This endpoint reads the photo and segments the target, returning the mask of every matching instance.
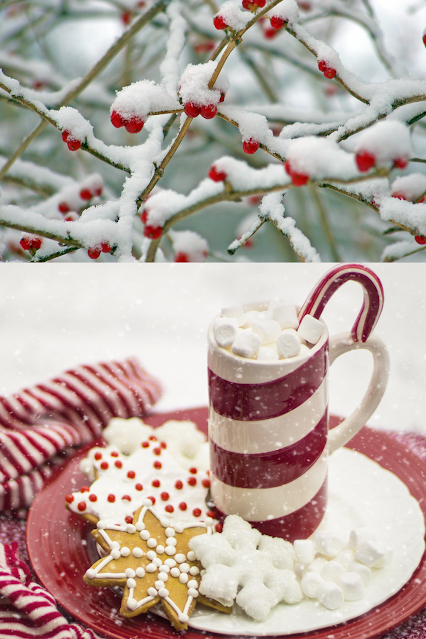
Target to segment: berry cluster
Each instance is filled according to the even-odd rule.
[[[355,157],[355,161],[360,172],[366,172],[375,167],[376,165],[376,159],[375,155],[371,152],[367,150],[361,150],[356,153]],[[400,169],[405,169],[408,164],[408,158],[401,156],[393,159],[393,167]]]
[[[293,185],[298,186],[302,186],[306,185],[309,179],[309,175],[306,174],[300,171],[295,170],[290,161],[288,159],[284,164],[284,168],[287,173],[291,178]]]
[[[35,236],[33,237],[29,236],[25,236],[21,238],[20,243],[21,248],[25,251],[29,251],[33,254],[42,247],[42,238]]]
[[[104,242],[99,245],[92,247],[88,249],[88,254],[89,258],[94,260],[99,258],[102,252],[103,253],[111,253],[112,248],[110,244],[108,242]]]
[[[144,232],[144,236],[150,239],[154,240],[160,238],[162,234],[162,230],[163,230],[161,226],[156,226],[148,224],[148,211],[146,208],[141,215],[141,222],[145,225]]]
[[[116,111],[113,110],[110,117],[112,125],[117,128],[125,127],[126,131],[133,134],[138,133],[141,131],[145,123],[143,119],[137,116],[131,116],[130,118],[126,118]]]
[[[337,70],[332,67],[324,60],[320,60],[318,63],[318,68],[323,74],[327,79],[332,79],[336,76]]]
[[[70,151],[76,151],[81,148],[82,144],[83,143],[79,140],[73,137],[70,131],[66,130],[62,132],[62,139],[67,145]]]

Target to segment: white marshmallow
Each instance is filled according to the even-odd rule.
[[[345,570],[348,570],[348,566],[353,560],[354,562],[354,553],[352,549],[345,549],[347,550],[342,550],[339,554],[334,557],[334,560],[340,563],[341,563]]]
[[[315,549],[320,553],[329,557],[334,557],[340,553],[343,547],[344,543],[341,538],[337,535],[333,533],[326,531],[319,531],[313,536],[313,541]]]
[[[324,606],[330,610],[334,610],[338,608],[342,605],[344,601],[344,597],[342,589],[338,585],[331,581],[328,581],[318,585],[317,592],[317,598]]]
[[[349,601],[353,601],[361,599],[365,595],[366,591],[365,587],[359,574],[355,572],[348,572],[339,577],[339,585],[342,589],[345,600]]]
[[[214,336],[217,344],[221,347],[226,348],[230,347],[235,340],[238,335],[239,331],[237,320],[233,318],[216,318],[214,325]]]
[[[230,307],[222,308],[221,314],[222,318],[231,318],[236,319],[239,327],[244,326],[245,322],[245,317],[244,312],[242,306],[236,306],[234,307]]]
[[[276,343],[278,353],[284,358],[288,358],[297,356],[300,352],[301,346],[297,333],[294,329],[286,329],[279,336]]]
[[[286,300],[279,299],[281,300],[274,300],[269,303],[268,307],[268,311],[271,315],[272,316],[274,308],[283,304],[288,304],[289,302],[284,301]]]
[[[272,318],[271,314],[268,309],[267,311],[263,311],[259,312],[259,320],[271,320]]]
[[[312,540],[306,539],[308,540],[295,540],[293,544],[297,562],[303,565],[307,565],[314,561],[315,555],[315,551]]]
[[[379,546],[373,541],[369,540],[362,543],[358,548],[355,553],[355,559],[365,565],[369,567],[373,567],[379,562],[385,559],[385,551],[381,550]]]
[[[309,315],[305,315],[301,322],[297,332],[299,336],[304,339],[308,342],[312,344],[316,344],[319,340],[322,335],[324,329],[324,325],[320,321]]]
[[[362,564],[357,561],[353,560],[348,564],[347,569],[350,572],[355,572],[359,574],[363,583],[366,587],[371,584],[372,578],[372,573],[370,569],[366,566]]]
[[[261,319],[260,314],[260,312],[253,310],[245,313],[244,317],[245,321],[245,326],[250,327],[252,326],[253,322],[257,321]]]
[[[320,574],[324,566],[327,562],[326,558],[321,557],[317,557],[319,558],[314,559],[314,561],[304,567],[302,574],[306,574],[308,572],[316,572]]]
[[[344,574],[345,570],[341,563],[336,561],[332,560],[327,562],[323,568],[321,572],[321,576],[324,581],[332,581],[338,584],[339,577]]]
[[[307,572],[302,578],[301,582],[301,586],[302,590],[306,597],[311,598],[316,598],[317,594],[318,586],[324,582],[324,581],[318,572]]]
[[[388,549],[384,551],[384,557],[376,562],[373,567],[376,568],[382,568],[386,566],[389,562],[392,557],[393,553],[393,549]]]
[[[257,361],[277,361],[279,360],[279,356],[277,351],[273,348],[267,347],[260,347],[258,352],[257,355]]]
[[[376,541],[376,535],[374,531],[365,527],[359,527],[361,528],[356,528],[351,531],[349,537],[349,544],[352,549],[355,550],[363,543],[367,541]]]
[[[261,340],[262,344],[269,344],[276,341],[280,335],[281,329],[278,323],[271,319],[267,320],[261,320],[253,322],[252,327],[253,333],[259,336]]]
[[[257,353],[261,345],[261,341],[259,337],[253,333],[246,331],[242,331],[238,336],[232,346],[232,352],[235,354],[245,358],[253,358]]]
[[[274,306],[272,310],[272,317],[280,326],[282,330],[290,328],[297,329],[299,325],[296,309],[294,305],[290,303],[282,303]]]

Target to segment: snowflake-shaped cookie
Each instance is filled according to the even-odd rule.
[[[222,534],[202,535],[190,539],[189,545],[205,569],[199,590],[204,596],[217,600],[225,606],[231,606],[234,601],[250,616],[258,621],[264,620],[275,605],[282,601],[289,604],[297,603],[302,600],[303,594],[293,569],[295,557],[292,545],[282,539],[265,536],[236,515],[231,515],[226,518]]]
[[[98,586],[121,586],[124,590],[120,613],[128,618],[145,612],[160,601],[170,621],[177,630],[186,629],[188,620],[199,598],[200,568],[193,551],[189,550],[188,541],[195,536],[207,533],[206,536],[211,536],[211,520],[206,523],[173,524],[173,526],[154,509],[149,499],[136,512],[132,524],[108,524],[100,520],[92,534],[107,554],[86,571],[84,579],[87,584]],[[201,597],[202,602],[210,604],[205,598]],[[221,605],[213,605],[227,612]]]

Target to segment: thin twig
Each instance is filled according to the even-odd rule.
[[[315,186],[312,186],[310,190],[315,201],[323,228],[325,235],[327,239],[332,257],[334,262],[340,262],[340,257],[332,231],[330,225],[327,214],[320,197],[318,192]]]

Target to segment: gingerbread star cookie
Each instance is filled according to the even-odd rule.
[[[231,612],[230,608],[204,597],[199,593],[200,573],[200,565],[188,544],[193,537],[204,534],[212,535],[212,521],[208,517],[206,522],[170,523],[154,507],[148,498],[135,514],[132,523],[122,524],[112,524],[100,520],[92,534],[97,542],[107,554],[86,571],[84,581],[88,584],[98,586],[120,586],[124,589],[120,613],[126,617],[132,617],[145,612],[160,602],[167,616],[176,630],[185,630],[190,616],[198,601],[225,612]]]

